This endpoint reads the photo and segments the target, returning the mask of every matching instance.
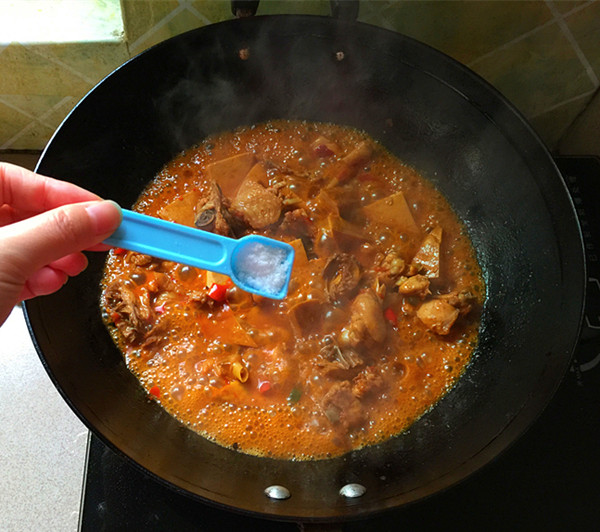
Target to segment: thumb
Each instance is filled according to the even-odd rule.
[[[96,201],[83,203],[69,204],[4,227],[0,231],[2,242],[0,249],[0,276],[8,275],[13,284],[22,284],[34,273],[41,268],[65,256],[91,247],[99,243],[112,234],[120,224],[122,216],[120,208],[114,201]]]

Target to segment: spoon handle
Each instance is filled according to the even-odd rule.
[[[232,272],[230,256],[239,241],[227,237],[124,209],[123,210],[123,220],[119,227],[104,243],[113,246],[123,248],[166,260],[170,260],[231,276]]]

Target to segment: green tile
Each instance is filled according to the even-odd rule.
[[[43,122],[55,129],[59,126],[69,113],[82,98],[86,94],[82,94],[78,95],[74,95],[65,97],[60,100],[60,102],[43,115]]]
[[[525,33],[551,20],[552,14],[543,1],[401,1],[384,1],[360,2],[359,20],[392,29],[430,45],[464,63],[468,63]]]
[[[564,14],[584,4],[588,3],[588,0],[553,0],[553,5],[559,13]]]
[[[126,44],[122,42],[82,42],[80,43],[54,44],[46,45],[37,49],[48,57],[56,60],[67,67],[80,74],[86,79],[95,84],[130,58]]]
[[[35,118],[39,118],[61,102],[62,97],[58,95],[7,94],[1,94],[0,98],[3,102],[11,106],[15,109],[20,110]]]
[[[600,157],[600,93],[596,93],[583,112],[577,118],[561,139],[559,145],[560,153],[565,154],[592,154]]]
[[[508,46],[498,49],[473,65],[473,69],[495,86],[527,116],[535,116],[558,104],[593,90],[593,85],[582,64],[558,24],[551,24]]]
[[[141,38],[137,42],[130,45],[130,54],[137,54],[147,48],[172,37],[205,25],[196,15],[192,14],[189,11],[183,10],[177,13],[162,24],[154,27],[152,31],[147,32],[146,36]]]
[[[124,25],[127,38],[130,43],[134,42],[138,39],[174,10],[179,7],[179,3],[175,0],[121,0]]]
[[[231,9],[231,5],[229,1],[217,0],[198,0],[193,2],[192,1],[192,6],[208,20],[212,23],[220,22],[234,18]]]
[[[587,104],[592,99],[590,95],[567,103],[541,114],[529,120],[532,125],[550,150],[554,151],[562,137],[580,113],[585,109]]]
[[[43,149],[53,135],[54,130],[40,124],[33,124],[33,126],[22,131],[18,138],[14,139],[11,144],[7,148],[19,150],[34,150]]]
[[[595,2],[565,18],[565,22],[586,58],[594,70],[597,76],[600,77],[600,2]]]
[[[27,47],[14,43],[4,49],[0,56],[0,94],[49,95],[65,95],[84,92],[92,87],[93,83],[83,78],[68,67],[49,61],[47,57],[35,52],[35,46]]]
[[[0,146],[3,146],[7,141],[32,122],[32,119],[9,106],[5,105],[0,101]],[[2,96],[3,100],[6,96]]]

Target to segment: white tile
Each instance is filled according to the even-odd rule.
[[[62,399],[47,375],[35,351],[25,323],[22,310],[17,306],[6,322],[0,328],[0,405],[0,479],[0,529],[19,531],[59,530],[67,532],[77,530],[88,431]]]

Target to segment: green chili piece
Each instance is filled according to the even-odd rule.
[[[299,401],[300,398],[302,394],[302,390],[299,386],[295,386],[291,391],[289,395],[287,400],[289,404],[294,404]]]

